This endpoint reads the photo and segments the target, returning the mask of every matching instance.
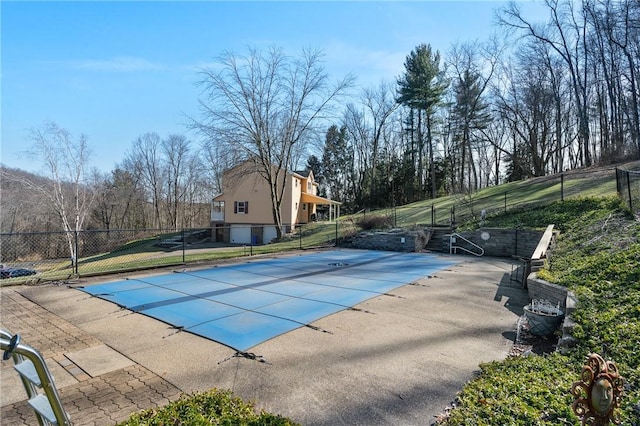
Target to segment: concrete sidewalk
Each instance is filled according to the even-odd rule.
[[[2,305],[0,324],[42,353],[54,375],[64,406],[75,425],[111,425],[127,419],[132,412],[163,405],[185,393],[215,388],[230,389],[243,398],[255,401],[259,408],[286,416],[304,425],[423,425],[431,423],[454,399],[457,392],[479,370],[478,363],[504,359],[513,343],[517,321],[528,301],[526,292],[510,279],[511,262],[503,259],[462,257],[464,261],[444,271],[393,291],[393,296],[379,296],[356,306],[362,311],[343,311],[312,323],[323,331],[302,327],[250,349],[262,361],[234,356],[235,352],[227,347],[185,332],[179,332],[156,320],[131,312],[67,286],[14,287],[1,289]],[[1,416],[3,425],[35,424],[35,417],[25,400],[26,396],[10,361],[2,363]]]

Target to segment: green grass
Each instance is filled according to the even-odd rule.
[[[579,299],[578,306],[573,315],[576,325],[574,336],[579,339],[578,345],[565,355],[555,353],[546,356],[518,357],[483,365],[481,376],[467,384],[460,394],[458,406],[443,424],[450,425],[579,425],[579,420],[571,411],[572,398],[569,392],[572,383],[579,380],[581,369],[589,353],[598,353],[606,359],[616,362],[626,384],[620,412],[623,425],[638,425],[640,417],[640,307],[640,224],[626,211],[617,198],[583,198],[552,204],[547,207],[520,211],[514,214],[499,215],[489,219],[495,226],[511,226],[515,223],[530,227],[539,227],[546,223],[555,223],[562,231],[547,268],[542,275],[549,280],[573,290]]]
[[[568,200],[576,198],[592,196],[616,196],[616,182],[614,170],[604,169],[590,174],[566,174],[562,185],[560,175],[530,179],[486,188],[472,194],[447,196],[431,200],[425,200],[397,207],[395,211],[396,222],[398,227],[422,224],[431,224],[432,208],[435,213],[435,224],[450,224],[452,207],[458,224],[479,219],[481,210],[485,210],[488,215],[497,215],[501,213],[517,210],[523,206],[544,206],[563,199]],[[374,214],[394,216],[394,209],[379,209]]]
[[[272,254],[296,250],[329,246],[335,245],[336,233],[336,224],[313,223],[304,226],[302,230],[298,229],[295,234],[278,243],[254,246],[233,246],[222,248],[212,248],[208,250],[190,250],[194,247],[187,245],[183,255],[183,249],[169,250],[156,246],[158,242],[178,234],[174,233],[151,236],[129,241],[111,251],[97,254],[79,259],[78,264],[78,276],[86,276],[163,267],[210,262],[256,255]],[[45,281],[54,281],[65,280],[76,274],[69,260],[38,263],[38,275],[34,276],[20,277],[2,280],[2,285],[9,285]],[[351,228],[352,224],[347,221],[339,225],[339,236],[345,234],[347,228]]]

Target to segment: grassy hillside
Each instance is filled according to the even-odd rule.
[[[395,216],[397,226],[408,226],[418,224],[431,224],[433,210],[436,224],[449,224],[451,216],[452,208],[456,219],[459,224],[480,219],[480,212],[484,209],[487,215],[493,215],[519,209],[524,206],[539,205],[547,205],[553,202],[578,197],[601,196],[614,196],[616,192],[616,186],[615,167],[605,167],[569,172],[558,175],[548,176],[508,183],[483,189],[472,194],[462,194],[421,201],[391,209],[381,209],[375,213]]]
[[[581,423],[571,410],[573,398],[569,391],[573,382],[578,381],[580,372],[589,353],[598,353],[606,359],[615,361],[625,381],[625,389],[620,412],[622,423],[628,425],[640,425],[640,319],[640,222],[633,219],[616,198],[585,198],[556,203],[545,208],[524,210],[514,214],[498,215],[490,219],[490,226],[509,226],[515,222],[537,227],[547,223],[555,223],[562,231],[551,260],[542,274],[544,278],[573,290],[579,298],[578,307],[574,314],[576,325],[575,336],[580,342],[566,355],[555,353],[545,356],[515,357],[481,366],[482,372],[479,377],[468,384],[460,394],[457,407],[443,424],[450,425],[577,425]]]

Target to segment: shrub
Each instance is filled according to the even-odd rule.
[[[393,219],[389,216],[374,215],[372,216],[365,216],[357,220],[356,224],[363,230],[386,229],[391,228],[393,224]]]
[[[203,392],[186,395],[162,408],[145,410],[132,415],[126,422],[120,424],[120,426],[199,426],[222,425],[253,426],[293,426],[298,425],[286,418],[261,411],[257,412],[254,405],[241,399],[228,390],[213,389],[207,392]]]

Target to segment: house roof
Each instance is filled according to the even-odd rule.
[[[293,171],[293,173],[298,175],[304,178],[308,178],[310,174],[311,170],[309,169],[305,170],[301,170]]]
[[[332,200],[308,193],[302,193],[301,196],[301,200],[302,202],[318,204],[323,205],[340,205],[343,203],[336,201]]]

